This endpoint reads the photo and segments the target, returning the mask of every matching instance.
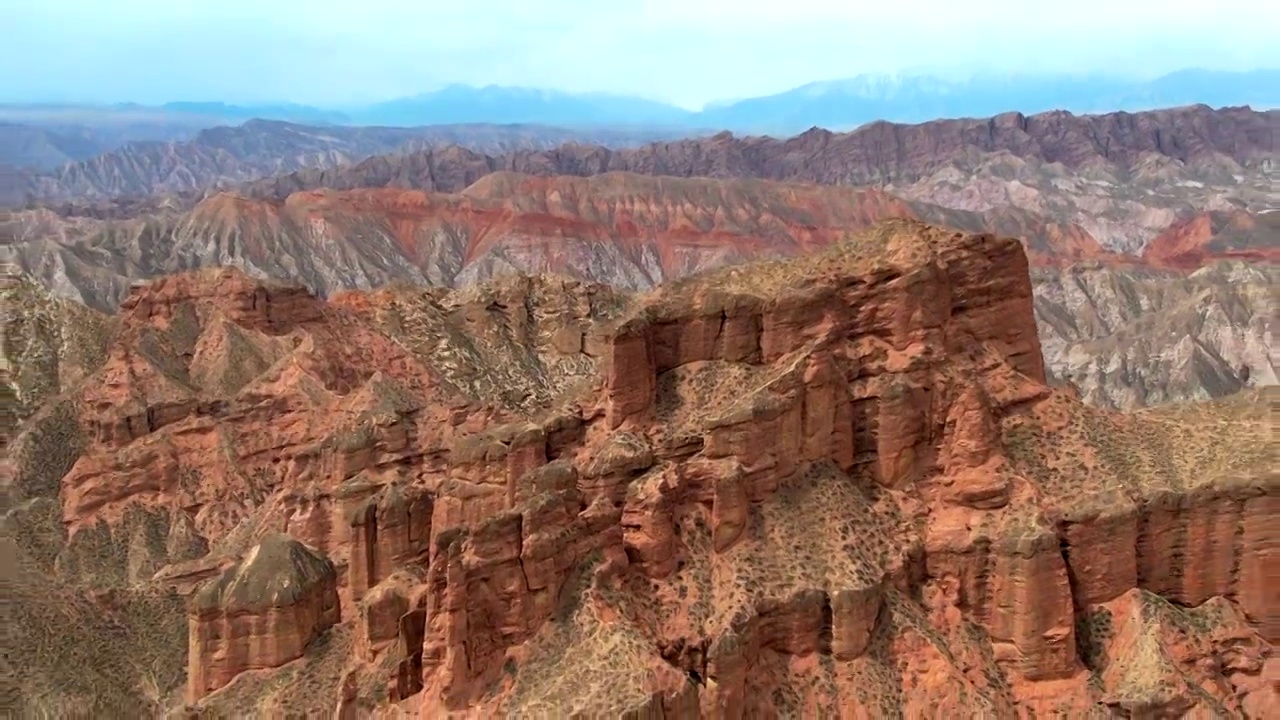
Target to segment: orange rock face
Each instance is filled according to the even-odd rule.
[[[1195,269],[1215,259],[1227,258],[1266,263],[1280,263],[1280,248],[1276,244],[1277,233],[1280,233],[1280,217],[1274,212],[1256,214],[1241,210],[1229,211],[1206,211],[1177,222],[1152,240],[1143,252],[1143,259],[1152,265],[1180,269]]]
[[[193,599],[190,626],[187,702],[198,702],[204,695],[223,686],[243,671],[275,668],[302,656],[313,639],[339,621],[336,571],[327,558],[286,535],[269,534],[235,566],[226,570],[220,578],[204,586]]]
[[[1272,596],[1275,478],[1265,473],[1266,396],[1125,415],[1085,407],[1070,392],[1046,388],[1025,253],[1018,241],[894,221],[800,259],[717,270],[633,300],[567,281],[521,279],[463,296],[389,290],[322,301],[229,272],[174,278],[133,295],[100,383],[85,390],[82,421],[95,441],[63,481],[63,520],[74,532],[142,505],[185,515],[219,555],[242,558],[196,597],[224,596],[262,562],[250,542],[273,530],[288,532],[333,560],[295,599],[237,615],[228,603],[196,602],[189,699],[216,710],[223,686],[238,672],[285,663],[328,626],[354,635],[330,702],[347,712],[567,714],[650,713],[711,716],[1000,716],[1084,712],[1100,703],[1139,713],[1193,708],[1255,714],[1272,702],[1265,676],[1278,608]],[[1153,651],[1173,685],[1140,683]],[[1152,592],[1197,610],[1157,618]],[[1101,609],[1132,622],[1103,630],[1088,623]]]

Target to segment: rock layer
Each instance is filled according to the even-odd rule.
[[[1060,221],[1014,205],[963,211],[868,190],[737,180],[658,178],[616,173],[584,178],[545,178],[498,171],[455,196],[390,189],[303,192],[279,202],[218,194],[187,213],[164,212],[147,218],[111,221],[58,217],[46,210],[0,215],[0,234],[14,238],[10,251],[18,265],[60,294],[112,311],[134,281],[195,266],[235,264],[254,274],[299,281],[322,295],[401,282],[434,286],[465,285],[518,272],[557,272],[622,288],[646,288],[713,268],[769,257],[803,254],[858,233],[881,219],[913,217],[971,232],[990,232],[1022,238],[1033,267],[1037,321],[1053,379],[1078,385],[1090,403],[1120,408],[1224,396],[1243,388],[1276,383],[1269,328],[1271,249],[1280,239],[1272,214],[1216,211],[1156,240],[1142,256],[1111,253],[1079,222]],[[583,339],[569,330],[556,340],[571,350]],[[88,262],[105,254],[140,261]]]
[[[450,294],[392,290],[320,300],[228,271],[183,276],[134,292],[98,382],[83,390],[81,423],[92,442],[63,481],[63,520],[75,539],[142,506],[182,515],[216,555],[239,557],[263,533],[286,530],[330,556],[342,621],[303,664],[328,680],[324,711],[402,710],[422,713],[804,715],[950,715],[1083,714],[1100,702],[1127,709],[1194,707],[1243,714],[1267,707],[1265,664],[1274,636],[1268,513],[1279,488],[1266,460],[1272,393],[1124,414],[1083,405],[1071,389],[1050,389],[1036,331],[1027,257],[1017,240],[894,221],[801,258],[724,269],[667,285],[635,301],[566,281],[540,280]],[[1115,613],[1137,590],[1231,613],[1231,643],[1191,623],[1181,636],[1137,624],[1111,636],[1081,625],[1103,606]],[[1183,683],[1173,699],[1132,683],[1154,651]],[[198,699],[211,712],[261,702],[245,681]],[[193,677],[209,677],[219,655],[212,645],[195,652]],[[217,593],[258,556],[245,560],[200,594]]]
[[[187,699],[193,704],[205,695],[224,686],[243,671],[275,668],[303,656],[310,642],[340,620],[336,570],[327,558],[290,537],[278,533],[266,536],[235,566],[226,570],[220,578],[204,586],[193,598],[190,625]]]
[[[45,172],[10,173],[0,191],[14,198],[0,197],[0,207],[34,201],[61,205],[66,212],[109,211],[110,201],[126,197],[130,202],[157,193],[196,196],[209,188],[230,186],[303,168],[320,170],[362,161],[383,154],[399,154],[435,149],[495,154],[547,150],[568,143],[593,143],[605,147],[628,147],[663,138],[671,133],[659,131],[592,129],[567,130],[531,125],[440,124],[423,127],[349,127],[330,125],[322,128],[280,121],[255,119],[242,123],[203,129],[188,139],[166,142],[131,142],[50,165]]]

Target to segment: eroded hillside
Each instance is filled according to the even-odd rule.
[[[317,299],[301,288],[258,281],[230,268],[179,274],[131,291],[93,374],[47,402],[23,424],[11,454],[20,504],[6,515],[5,532],[23,566],[23,638],[49,649],[12,676],[27,711],[175,710],[187,703],[210,715],[293,712],[526,714],[695,713],[718,717],[839,713],[870,717],[1154,714],[1187,712],[1264,718],[1275,711],[1277,608],[1266,581],[1277,574],[1268,547],[1278,485],[1268,457],[1275,399],[1269,390],[1127,414],[1084,405],[1073,391],[1047,387],[1026,255],[1018,241],[893,220],[796,259],[746,264],[689,277],[637,298],[579,281],[519,278],[455,292],[397,287]],[[75,681],[64,669],[97,658],[68,634],[102,638],[104,617],[128,640],[127,663]],[[188,673],[173,673],[172,654],[186,647]]]
[[[1022,239],[1036,271],[1037,317],[1053,377],[1078,382],[1090,402],[1131,408],[1178,398],[1220,397],[1237,389],[1276,382],[1271,354],[1269,277],[1277,231],[1268,214],[1218,214],[1213,222],[1193,223],[1160,237],[1143,257],[1108,252],[1079,225],[1054,221],[1011,206],[974,212],[903,200],[879,191],[747,180],[658,177],[613,173],[586,178],[547,178],[498,171],[456,195],[385,189],[296,193],[281,203],[225,194],[208,199],[189,212],[167,211],[132,219],[65,218],[44,209],[0,216],[0,233],[14,240],[7,250],[15,263],[57,294],[112,313],[135,281],[207,266],[236,265],[255,275],[299,282],[321,295],[400,282],[440,287],[469,285],[510,274],[553,272],[627,289],[646,289],[699,272],[758,259],[795,256],[831,245],[886,219],[909,217],[970,232],[992,232]],[[1224,260],[1237,263],[1232,271],[1195,269]]]

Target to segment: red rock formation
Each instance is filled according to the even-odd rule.
[[[1192,610],[1174,606],[1158,596],[1139,590],[1132,590],[1105,604],[1096,606],[1087,614],[1084,628],[1090,635],[1084,647],[1096,656],[1104,703],[1122,712],[1152,716],[1211,714],[1242,714],[1246,717],[1268,717],[1280,708],[1274,666],[1268,678],[1269,649],[1230,603],[1219,597]]]
[[[324,294],[403,281],[419,284],[464,285],[517,269],[532,273],[555,272],[638,290],[701,271],[758,258],[796,255],[829,245],[887,218],[915,218],[972,232],[992,232],[1023,238],[1034,265],[1053,266],[1097,257],[1114,263],[1134,260],[1105,250],[1082,227],[1011,208],[975,213],[912,202],[872,189],[611,173],[589,177],[542,177],[495,171],[457,195],[387,188],[298,192],[282,200],[257,200],[224,193],[205,199],[188,212],[154,217],[149,232],[160,233],[167,241],[121,279],[114,268],[94,268],[95,282],[74,281],[88,302],[112,310],[128,280],[160,275],[193,265],[222,265],[228,256],[271,275],[302,282]],[[48,258],[81,244],[108,245],[129,256],[137,255],[138,221],[77,221],[75,230],[23,232],[23,264],[44,267]]]
[[[424,713],[656,712],[734,716],[766,713],[881,715],[887,702],[915,714],[1003,715],[1084,708],[1105,699],[1112,666],[1077,651],[1079,619],[1139,587],[1187,603],[1239,603],[1251,646],[1267,652],[1276,610],[1265,590],[1271,566],[1266,512],[1278,489],[1263,469],[1264,400],[1122,415],[1086,408],[1070,393],[1046,388],[1025,254],[1017,241],[896,221],[802,258],[726,269],[665,287],[628,307],[563,283],[462,297],[384,293],[320,302],[230,275],[189,276],[133,301],[100,388],[87,391],[83,421],[96,440],[64,480],[64,519],[73,532],[141,504],[186,513],[214,546],[236,555],[246,534],[285,527],[335,558],[334,582],[356,641],[331,699],[349,713],[384,700]],[[1224,669],[1203,669],[1205,692],[1228,707],[1262,703],[1253,661],[1235,686]],[[231,679],[214,647],[193,645],[193,699]],[[107,398],[141,421],[110,424]],[[239,358],[249,377],[238,376],[213,358]],[[596,316],[605,318],[604,341],[587,342]],[[1173,706],[1139,693],[1132,708]]]
[[[369,590],[393,574],[397,568],[425,563],[428,555],[433,510],[431,498],[422,488],[408,488],[407,492],[394,485],[382,487],[359,483],[358,479],[342,489],[342,497],[350,524],[350,556],[348,562],[347,587],[354,601],[360,601]]]
[[[204,586],[193,598],[190,625],[187,701],[194,704],[211,691],[221,688],[243,671],[275,668],[300,657],[315,638],[340,620],[336,572],[331,562],[321,554],[283,534],[268,535],[235,566],[226,570],[220,578]]]
[[[675,587],[693,558],[680,517],[707,505],[709,559],[714,567],[762,529],[751,525],[752,508],[767,505],[816,462],[843,466],[889,488],[923,493],[928,515],[924,545],[884,564],[881,583],[913,583],[912,554],[923,551],[928,576],[961,578],[958,607],[985,627],[998,659],[1020,683],[1067,682],[1073,693],[1087,695],[1075,635],[1076,605],[1089,606],[1143,583],[1134,564],[1107,564],[1106,553],[1078,553],[1071,540],[1087,544],[1103,530],[1078,515],[1065,531],[1070,551],[1064,558],[1059,531],[1044,519],[1074,505],[1068,498],[1039,509],[1029,503],[1047,479],[1023,475],[1035,466],[1002,457],[1002,419],[1033,408],[1051,418],[1064,401],[1043,389],[1043,370],[1028,307],[1030,294],[1016,262],[982,263],[1000,254],[995,239],[957,237],[946,243],[936,271],[918,256],[910,270],[852,276],[807,267],[807,286],[770,303],[737,298],[725,309],[735,286],[734,270],[665,294],[618,328],[605,373],[606,427],[639,459],[620,517],[629,572],[615,561],[603,566],[622,573],[637,572],[661,586]],[[853,660],[865,648],[883,584],[836,590],[815,589],[739,612],[732,651],[714,636],[690,637],[684,620],[636,620],[659,623],[659,647],[683,648],[667,660],[708,681],[701,705],[706,713],[748,712],[761,700],[747,688],[777,681],[744,674],[744,662],[760,667],[761,656],[799,657],[840,647],[841,660]],[[500,682],[499,657],[514,658],[535,638],[541,602],[524,594],[517,579],[481,595],[494,601],[452,594],[475,581],[517,571],[510,554],[463,545],[432,569],[445,620],[428,628],[424,668],[427,708],[460,708],[480,699],[462,689]],[[642,452],[646,438],[660,448],[673,420],[660,399],[664,376],[719,363],[773,367],[765,382],[706,421],[700,459],[645,469],[655,461]],[[511,628],[480,642],[486,653],[473,653],[470,632],[479,606],[487,628]],[[504,533],[487,524],[482,537],[515,536],[518,518],[503,514]],[[862,419],[875,419],[859,454],[857,431],[836,431]],[[1204,593],[1234,595],[1233,582],[1205,580]],[[754,291],[786,279],[749,274]],[[679,703],[676,690],[649,687],[668,703]],[[1203,567],[1230,567],[1230,558],[1205,558]],[[1134,558],[1147,555],[1136,533],[1130,537]],[[852,375],[833,357],[859,360]],[[484,556],[496,565],[472,565],[460,558]],[[601,568],[598,582],[607,587],[609,571]],[[622,616],[657,612],[633,607]],[[933,293],[910,292],[926,281]],[[1008,268],[1008,276],[990,273],[991,267]],[[1034,706],[1033,690],[1018,696]],[[1256,569],[1247,582],[1262,581]]]
[[[656,467],[632,483],[621,512],[622,542],[631,568],[655,582],[673,584],[692,557],[680,530],[680,515],[706,502],[712,564],[752,533],[749,508],[767,503],[810,464],[830,462],[854,470],[853,434],[834,431],[858,417],[841,409],[841,394],[883,388],[869,452],[876,460],[867,479],[896,488],[918,486],[942,468],[942,491],[929,514],[926,573],[969,578],[959,597],[960,607],[985,626],[998,656],[1010,659],[1009,672],[1029,683],[1070,678],[1074,692],[1084,692],[1076,651],[1074,594],[1056,531],[1025,504],[1030,484],[998,456],[1000,415],[1044,397],[1043,372],[1030,321],[1027,288],[1015,263],[1003,262],[1010,279],[978,272],[963,259],[971,251],[974,264],[999,254],[993,239],[972,238],[947,246],[946,273],[926,275],[938,291],[899,325],[877,308],[911,308],[919,295],[894,295],[915,287],[910,273],[887,273],[860,286],[847,276],[811,274],[818,281],[803,291],[804,302],[770,304],[753,318],[758,302],[734,300],[732,316],[719,289],[713,299],[673,291],[618,329],[605,375],[606,425],[640,462],[622,466],[641,474],[655,459],[641,451],[644,436],[665,425],[657,399],[662,375],[712,363],[768,364],[775,368],[773,379],[708,423],[702,452],[706,460]],[[548,622],[547,601],[526,594],[515,559],[525,555],[518,530],[531,517],[503,514],[477,532],[453,540],[445,560],[431,564],[437,622],[429,624],[424,659],[428,709],[462,708],[480,700],[468,690],[501,681],[500,662],[534,640],[539,621]],[[703,711],[733,714],[755,706],[746,688],[764,680],[742,669],[770,652],[787,658],[832,651],[848,662],[864,651],[878,610],[879,585],[828,591],[816,589],[756,606],[735,620],[733,651],[711,637],[682,639],[675,663],[708,682]],[[845,344],[841,357],[859,357],[864,380],[843,377],[844,391],[833,390],[836,364],[821,349]],[[920,395],[946,398],[948,383],[957,383],[953,402],[932,408],[903,402],[885,407],[884,399]],[[909,556],[885,565],[883,582],[911,583]],[[968,356],[980,384],[967,384],[942,369],[965,363]],[[575,532],[571,511],[558,516],[572,539],[558,547],[575,547],[592,533]],[[679,702],[675,689],[649,688],[667,703]],[[1097,584],[1135,585],[1137,578],[1104,577]],[[968,539],[965,528],[989,524],[991,529]],[[945,384],[909,387],[913,376]],[[994,361],[973,353],[976,346],[992,349]],[[591,486],[600,500],[614,483]],[[982,312],[999,313],[1004,322],[983,321]],[[733,272],[717,275],[719,282],[733,287]],[[1083,601],[1105,600],[1104,586]],[[602,566],[625,574],[616,560]],[[943,445],[938,451],[926,443],[935,436]],[[931,358],[928,347],[950,349]],[[581,561],[581,549],[564,557]],[[489,634],[473,640],[477,626]],[[556,507],[573,508],[568,496]]]
[[[1268,263],[1280,263],[1280,213],[1272,212],[1256,214],[1241,210],[1231,211],[1207,211],[1179,221],[1152,240],[1142,252],[1143,260],[1155,266],[1185,270],[1198,268],[1215,259],[1237,259]]]

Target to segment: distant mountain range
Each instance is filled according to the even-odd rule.
[[[164,108],[244,120],[254,116],[303,123],[402,126],[475,123],[533,123],[565,127],[594,126],[654,126],[789,135],[815,126],[844,131],[872,121],[923,122],[939,118],[988,117],[1012,110],[1029,114],[1060,108],[1077,114],[1143,110],[1199,104],[1215,107],[1248,105],[1258,110],[1280,106],[1280,69],[1233,72],[1187,69],[1142,82],[1096,74],[1077,76],[980,76],[961,81],[923,75],[861,75],[850,79],[816,82],[774,95],[710,104],[698,112],[647,99],[602,93],[575,94],[561,91],[518,87],[452,85],[430,93],[356,108],[329,110],[296,105],[231,106],[220,103],[171,103]]]
[[[758,257],[811,251],[881,219],[912,216],[936,225],[1021,238],[1033,267],[1040,340],[1054,377],[1071,381],[1092,404],[1118,407],[1231,394],[1250,384],[1275,384],[1271,299],[1280,260],[1280,214],[1280,189],[1271,176],[1280,112],[1198,107],[1080,116],[1063,112],[935,121],[919,125],[873,123],[847,134],[814,129],[786,140],[721,134],[621,149],[585,144],[562,146],[544,128],[513,136],[511,126],[457,126],[457,139],[438,126],[426,137],[405,129],[327,128],[261,121],[204,133],[195,141],[121,151],[35,179],[36,189],[70,201],[0,213],[0,259],[62,295],[107,310],[117,308],[136,280],[201,267],[234,264],[260,275],[300,281],[323,293],[388,285],[463,285],[513,272],[552,272],[641,290],[698,271]],[[352,164],[331,163],[391,145],[421,143],[427,149],[382,155]],[[164,190],[163,197],[111,199],[118,191]],[[244,177],[310,164],[308,168],[239,185]],[[435,145],[463,139],[501,154]],[[597,141],[617,146],[617,131],[598,131]],[[211,180],[229,192],[198,189]]]
[[[622,148],[686,137],[688,133],[674,131],[588,127],[570,129],[528,124],[440,124],[412,127],[306,125],[274,120],[253,119],[234,126],[222,126],[200,130],[191,140],[164,142],[130,142],[108,152],[39,173],[13,173],[0,164],[0,208],[22,204],[30,199],[51,202],[82,200],[93,201],[158,193],[188,193],[306,169],[324,169],[361,161],[374,156],[392,156],[454,146],[477,152],[499,154],[523,151],[543,151],[578,142],[608,148]],[[4,149],[5,127],[0,124],[0,152]]]
[[[1080,113],[1131,111],[1201,104],[1217,107],[1249,105],[1255,109],[1280,108],[1280,69],[1233,72],[1188,69],[1143,82],[1104,76],[981,76],[961,81],[921,75],[864,75],[848,79],[811,83],[776,95],[710,104],[698,112],[638,97],[598,93],[579,93],[516,87],[453,85],[425,94],[357,107],[323,108],[287,103],[236,105],[220,102],[175,102],[155,107],[126,104],[103,106],[34,105],[0,105],[0,164],[42,170],[88,159],[131,141],[191,139],[202,128],[238,124],[256,118],[312,125],[405,127],[474,124],[532,124],[570,129],[601,128],[710,134],[720,130],[787,137],[814,126],[845,131],[876,120],[915,123],[941,118],[986,117],[1012,111],[1030,114],[1056,109]]]
[[[1097,75],[1045,77],[988,76],[962,81],[950,81],[928,76],[860,76],[852,79],[813,83],[776,95],[742,100],[698,113],[696,123],[705,126],[757,132],[790,134],[815,126],[836,130],[850,129],[877,120],[914,123],[943,118],[987,117],[1015,110],[1028,114],[1060,109],[1078,114],[1144,110],[1200,104],[1218,107],[1247,105],[1259,110],[1280,106],[1280,70],[1259,70],[1247,72],[1221,72],[1191,69],[1177,72],[1150,81],[1138,82]]]
[[[451,85],[438,91],[349,110],[345,122],[368,125],[391,125],[395,126],[476,123],[533,123],[568,127],[612,125],[637,126],[688,126],[697,122],[698,114],[667,104],[641,98],[603,93],[577,94],[554,90],[514,87],[489,86],[479,88],[462,85]]]

